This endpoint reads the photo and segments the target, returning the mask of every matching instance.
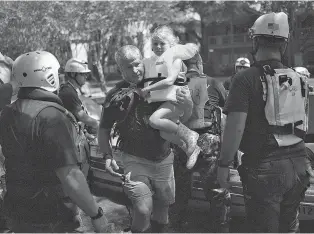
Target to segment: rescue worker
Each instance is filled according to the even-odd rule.
[[[303,139],[307,128],[305,108],[306,98],[306,84],[296,72],[282,64],[283,56],[287,46],[289,34],[288,16],[282,12],[265,14],[259,17],[250,30],[253,45],[252,52],[254,63],[251,67],[235,75],[224,110],[227,115],[227,120],[224,132],[221,154],[218,165],[218,181],[222,187],[228,188],[229,167],[238,148],[244,153],[242,157],[242,164],[238,169],[242,181],[249,232],[266,232],[279,233],[295,232],[299,231],[298,210],[301,201],[304,197],[309,183],[309,177],[312,173],[311,166]],[[274,116],[281,116],[275,119]],[[275,98],[271,95],[279,96]],[[278,82],[270,82],[274,80]]]
[[[244,57],[241,57],[237,59],[235,63],[235,74],[226,80],[225,80],[223,84],[224,88],[228,91],[230,90],[231,84],[232,81],[234,76],[239,72],[250,67],[250,63],[249,59]]]
[[[87,112],[87,111],[79,97],[81,94],[80,88],[85,84],[87,77],[91,71],[88,68],[88,63],[75,58],[71,58],[73,59],[68,60],[65,66],[65,77],[67,81],[66,83],[61,85],[60,89],[58,94],[63,103],[65,108],[68,110],[76,117],[77,121],[84,123],[89,129],[89,133],[93,133],[96,134],[98,129],[99,123],[96,119],[92,118]]]
[[[188,217],[188,201],[191,196],[192,178],[192,174],[196,171],[200,173],[203,187],[206,198],[211,202],[209,224],[212,232],[226,232],[230,229],[226,229],[229,223],[228,214],[222,211],[228,210],[227,204],[230,194],[225,190],[217,190],[215,185],[216,177],[210,177],[209,175],[215,162],[208,160],[209,155],[204,154],[204,150],[200,155],[199,160],[192,171],[185,168],[186,160],[179,156],[184,153],[176,146],[175,153],[174,169],[176,184],[176,202],[171,206],[170,213],[170,219],[172,228],[178,232],[186,232]],[[203,64],[201,56],[198,54],[191,59],[184,62],[187,67],[187,72],[186,77],[190,79],[189,87],[191,91],[194,106],[193,111],[197,106],[196,113],[192,112],[192,116],[187,120],[186,125],[187,126],[200,134],[200,140],[197,144],[203,148],[206,144],[202,144],[203,139],[207,141],[205,136],[210,132],[214,131],[214,124],[212,117],[212,113],[204,112],[205,105],[219,106],[222,108],[225,102],[226,92],[221,83],[203,73]]]
[[[19,83],[20,87],[17,100],[2,110],[0,121],[0,142],[6,161],[5,167],[6,171],[6,181],[7,191],[4,198],[3,212],[6,217],[9,228],[14,232],[25,232],[29,233],[46,232],[72,232],[80,226],[77,206],[83,210],[87,216],[91,216],[91,221],[96,232],[109,232],[113,231],[113,225],[109,224],[103,213],[102,209],[96,202],[89,189],[86,179],[79,167],[78,152],[74,141],[77,130],[77,123],[74,118],[62,105],[62,101],[54,93],[59,87],[58,70],[60,66],[58,60],[51,53],[43,51],[34,51],[19,56],[14,62],[12,70],[13,78]]]
[[[136,233],[143,232],[151,232],[158,233],[167,232],[169,205],[173,203],[175,198],[175,184],[173,172],[173,162],[174,156],[170,148],[170,144],[161,137],[159,131],[152,128],[149,124],[149,116],[158,108],[160,104],[148,103],[137,94],[144,76],[144,66],[141,53],[137,47],[131,45],[127,45],[118,49],[115,55],[115,59],[123,77],[123,81],[117,84],[107,95],[103,108],[98,138],[100,149],[103,153],[106,160],[106,167],[109,172],[116,176],[122,177],[122,175],[116,172],[117,167],[110,144],[110,133],[113,127],[118,136],[118,147],[122,153],[121,155],[124,167],[124,175],[131,175],[129,179],[124,182],[123,187],[124,191],[132,202],[132,218],[131,231]],[[185,105],[187,112],[192,109],[192,104],[188,97],[188,93],[182,89],[178,89],[176,97],[179,105]]]
[[[0,54],[0,113],[5,106],[11,103],[11,99],[13,94],[15,90],[15,86],[13,82],[11,82],[11,69],[13,64],[13,60],[7,56],[3,56],[1,52]],[[0,147],[0,175],[1,179],[0,184],[0,198],[1,204],[2,206],[2,202],[5,191],[5,184],[4,175],[5,177],[4,163],[5,159],[1,150],[1,145]],[[9,231],[6,224],[4,217],[0,213],[0,232],[7,232]]]

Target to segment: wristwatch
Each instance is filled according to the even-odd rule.
[[[102,217],[103,215],[103,210],[100,206],[98,209],[98,211],[97,215],[96,215],[90,218],[93,220],[96,220]]]

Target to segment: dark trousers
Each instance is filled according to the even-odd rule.
[[[216,166],[216,159],[208,161],[200,157],[192,172],[185,167],[186,162],[184,152],[180,150],[176,150],[176,156],[174,162],[174,170],[176,185],[176,201],[170,208],[169,216],[171,225],[180,232],[184,232],[184,228],[182,231],[182,224],[184,224],[189,216],[188,207],[188,201],[191,196],[191,192],[192,184],[191,177],[194,170],[199,172],[201,176],[202,186],[206,197],[210,204],[210,209],[208,218],[208,222],[211,230],[211,232],[229,232],[229,218],[231,201],[230,192],[224,189],[220,189],[217,181]]]
[[[267,232],[276,233],[281,232],[285,233],[290,232],[295,233],[299,231],[298,209],[301,202],[309,185],[309,175],[307,172],[310,162],[306,157],[301,156],[278,160],[270,161],[266,161],[259,163],[257,167],[253,169],[242,166],[238,169],[240,174],[244,192],[245,199],[246,215],[250,232]]]

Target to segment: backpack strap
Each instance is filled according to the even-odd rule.
[[[270,133],[283,135],[292,134],[296,135],[297,136],[302,139],[304,139],[306,132],[296,127],[303,124],[303,121],[301,120],[294,123],[284,124],[286,125],[282,126],[269,125],[269,127],[268,129]]]
[[[268,65],[264,65],[256,64],[256,65],[259,69],[262,75],[260,76],[260,80],[262,84],[263,92],[263,99],[266,106],[268,91],[268,85],[266,77],[267,75],[274,76],[275,72],[276,73],[274,69],[273,69]]]
[[[305,138],[306,132],[300,129],[296,128],[298,126],[303,124],[303,120],[287,124],[283,126],[269,125],[268,130],[269,133],[276,134],[284,135],[289,134],[293,134],[303,139]],[[263,99],[266,106],[268,91],[268,85],[266,77],[267,75],[272,76],[274,76],[276,72],[270,65],[257,65],[257,67],[261,70],[262,74],[260,77],[261,83],[262,81],[263,91]],[[291,81],[287,75],[284,75],[279,77],[279,82],[280,84],[286,82],[290,83]],[[300,76],[302,96],[305,97],[305,91],[306,93],[305,85],[306,85]]]
[[[161,73],[158,73],[158,77],[155,77],[145,78],[140,82],[144,84],[144,83],[151,82],[150,84],[154,84],[164,79],[166,79],[166,77],[161,76]],[[182,80],[184,79],[178,78],[177,78],[174,83],[174,85],[179,86],[184,86],[188,84],[189,80],[189,78],[186,78],[186,81]]]

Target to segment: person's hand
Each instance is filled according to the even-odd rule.
[[[218,165],[217,174],[217,179],[221,188],[228,188],[226,189],[230,188],[229,177],[230,169],[225,167],[219,167]]]
[[[192,101],[190,97],[190,93],[188,89],[181,88],[176,90],[176,97],[177,101],[176,104],[181,105],[190,105],[190,104]]]
[[[183,116],[180,117],[180,121],[184,123],[185,122],[191,117],[192,113],[193,106],[193,102],[191,98],[189,89],[187,88],[181,88],[176,90],[176,102],[173,102],[173,104],[177,106],[181,109],[184,110]]]
[[[116,232],[114,223],[108,223],[108,221],[104,215],[98,219],[95,220],[91,220],[91,221],[96,233],[114,233]]]
[[[110,158],[108,158],[106,159],[106,163],[105,167],[106,169],[111,175],[122,178],[123,176],[123,175],[115,171],[119,170],[119,167],[114,159]]]
[[[144,97],[142,98],[147,99],[149,97],[150,91],[145,88],[141,89],[138,90],[138,91],[141,97]]]

